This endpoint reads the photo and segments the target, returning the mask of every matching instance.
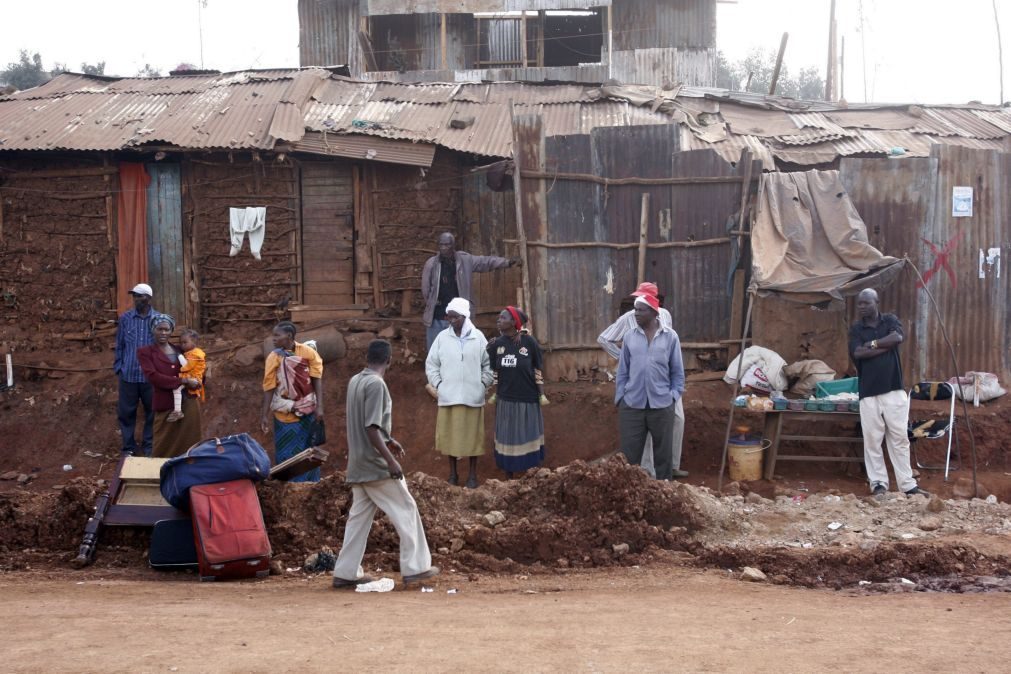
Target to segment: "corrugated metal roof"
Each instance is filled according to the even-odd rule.
[[[66,73],[35,89],[0,98],[0,150],[111,150],[148,144],[167,144],[185,148],[272,148],[277,141],[298,142],[307,130],[427,143],[482,156],[505,157],[511,156],[510,102],[521,113],[540,113],[547,136],[586,134],[596,128],[683,123],[682,146],[690,150],[710,147],[731,162],[747,146],[771,168],[774,159],[806,165],[830,162],[839,156],[888,153],[902,147],[906,156],[927,156],[934,144],[999,150],[1011,130],[1011,113],[993,106],[869,106],[840,109],[824,102],[793,101],[782,97],[686,87],[668,90],[648,85],[598,87],[574,83],[551,85],[523,82],[444,82],[432,83],[360,82],[335,74],[333,69],[312,68],[195,75],[182,77],[109,79]],[[465,129],[451,128],[454,118],[466,122]]]
[[[952,108],[925,108],[925,114],[933,118],[940,120],[952,128],[958,135],[968,138],[991,139],[1001,138],[1007,134],[1003,129],[989,123],[975,114],[971,110]]]
[[[168,144],[188,148],[272,148],[276,140],[295,140],[303,134],[302,110],[312,90],[332,74],[324,69],[293,69],[157,78],[130,78],[112,81],[75,74],[60,75],[43,86],[0,100],[0,148],[7,150],[111,150],[152,143]]]

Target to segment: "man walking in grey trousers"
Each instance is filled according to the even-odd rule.
[[[400,537],[400,570],[405,584],[433,577],[439,573],[439,568],[431,565],[431,556],[422,521],[415,501],[408,490],[401,467],[392,452],[402,457],[406,454],[403,446],[392,437],[392,401],[383,377],[391,364],[392,346],[384,340],[373,340],[368,347],[366,368],[350,379],[347,396],[347,414],[348,466],[345,481],[351,485],[353,500],[346,525],[344,540],[333,573],[333,588],[345,588],[373,581],[362,571],[361,564],[376,510],[383,510]]]

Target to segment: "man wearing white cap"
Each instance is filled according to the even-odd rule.
[[[122,439],[122,452],[148,456],[152,453],[153,430],[152,389],[141,370],[136,353],[138,348],[154,343],[151,324],[158,312],[151,307],[152,289],[149,284],[139,283],[129,291],[134,301],[134,308],[119,316],[116,337],[114,370],[117,375],[119,396],[117,413]],[[135,431],[138,403],[143,403],[145,418],[142,445],[138,452]]]

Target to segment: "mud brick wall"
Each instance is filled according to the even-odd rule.
[[[420,293],[422,269],[426,259],[437,252],[436,240],[439,233],[449,230],[457,234],[458,245],[463,246],[461,222],[462,185],[461,174],[464,170],[455,153],[438,149],[432,167],[423,171],[417,167],[380,164],[369,166],[369,188],[372,206],[371,213],[376,229],[376,245],[383,304],[394,311],[409,314],[419,313],[425,308]],[[409,293],[408,307],[402,304],[404,291]]]
[[[260,159],[236,154],[187,159],[184,165],[184,220],[193,234],[190,243],[195,266],[196,286],[190,293],[191,303],[196,299],[194,313],[204,329],[219,332],[235,326],[242,333],[259,330],[285,317],[288,304],[297,300],[299,291],[298,216],[298,168],[292,159],[278,161],[272,157]],[[229,208],[266,206],[266,234],[259,262],[250,254],[247,234],[240,254],[230,258]]]
[[[116,318],[114,299],[115,286],[114,211],[118,176],[103,166],[101,158],[65,158],[42,155],[21,155],[0,159],[0,346],[21,351],[79,344],[89,349],[102,350],[102,341],[87,338],[97,330],[100,335],[114,329],[111,322]],[[31,177],[30,172],[42,173]]]

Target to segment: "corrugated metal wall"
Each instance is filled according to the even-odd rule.
[[[678,83],[690,86],[715,86],[717,54],[717,49],[665,48],[651,48],[620,51],[614,51],[609,66],[610,77],[626,84],[643,84],[661,86]]]
[[[867,228],[869,241],[884,253],[899,258],[908,256],[925,277],[952,342],[961,371],[993,371],[1004,379],[1011,375],[1011,310],[1008,305],[1009,283],[1006,266],[1011,240],[1008,193],[1011,188],[1011,154],[950,146],[935,146],[931,158],[846,158],[840,161],[840,176]],[[841,373],[851,367],[846,349],[846,330],[856,318],[852,299],[846,311],[815,312],[804,306],[761,300],[753,333],[756,342],[780,353],[788,362],[803,357],[823,359]],[[923,379],[947,379],[954,367],[938,321],[927,295],[918,285],[916,274],[909,268],[891,286],[879,289],[882,311],[896,314],[903,322],[907,338],[901,349],[906,386]],[[973,217],[952,217],[952,187],[973,187]],[[993,248],[1000,255],[999,264],[991,254]]]
[[[693,48],[713,48],[716,44],[716,0],[614,0],[612,7],[612,49],[616,51],[662,47]]]
[[[540,127],[522,116],[517,120],[524,171],[532,170],[539,162],[547,172],[590,174],[608,178],[664,178],[731,177],[739,181],[665,185],[605,185],[585,180],[523,178],[524,225],[529,243],[546,240],[552,244],[588,244],[580,247],[546,248],[531,246],[530,279],[538,337],[552,348],[568,350],[594,350],[599,331],[620,314],[621,303],[637,285],[637,248],[620,249],[592,246],[592,242],[638,243],[643,193],[649,193],[648,242],[653,243],[698,241],[725,238],[727,219],[739,208],[742,168],[730,165],[711,150],[679,152],[677,125],[599,128],[588,135],[542,137]],[[712,343],[728,338],[730,303],[727,291],[730,262],[729,243],[721,242],[691,247],[652,248],[647,252],[645,278],[659,284],[683,341]]]
[[[315,66],[348,65],[352,77],[359,77],[365,70],[364,59],[358,38],[360,20],[359,3],[355,0],[298,0],[298,8],[300,41],[299,45],[300,67]]]
[[[480,60],[486,63],[491,61],[492,67],[499,67],[513,62],[518,65],[522,63],[521,37],[521,21],[514,19],[488,19],[481,22],[482,35],[480,36],[481,50]]]

